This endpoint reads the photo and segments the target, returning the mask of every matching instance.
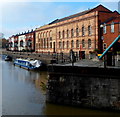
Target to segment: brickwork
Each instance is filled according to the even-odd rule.
[[[42,52],[46,53],[47,52],[53,53],[54,52],[61,53],[61,52],[65,53],[69,53],[71,49],[72,49],[79,54],[81,50],[82,52],[83,50],[84,54],[89,54],[90,52],[95,50],[98,49],[102,51],[102,44],[100,28],[100,24],[109,18],[116,15],[118,13],[114,12],[113,12],[101,5],[100,5],[96,7],[96,8],[73,15],[60,19],[56,20],[49,24],[36,29],[36,47],[35,51],[40,53]],[[51,35],[50,33],[51,31]]]
[[[113,42],[116,37],[118,37],[119,34],[120,36],[120,15],[117,16],[113,18],[113,19],[103,25],[106,25],[106,33],[103,32],[103,45],[106,44],[106,48]],[[113,24],[113,31],[112,33],[112,28],[111,30],[112,26],[111,25]],[[119,45],[120,42],[119,40],[119,44],[118,42],[119,46],[120,46],[120,44]],[[104,47],[104,49],[105,49],[105,48]]]

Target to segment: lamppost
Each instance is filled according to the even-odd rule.
[[[101,33],[101,38],[103,41],[104,42],[103,38],[104,40],[103,35],[103,29],[104,25],[101,24],[100,27],[100,33],[101,31],[100,35]],[[104,68],[106,68],[107,64],[107,57],[108,56],[104,55]]]

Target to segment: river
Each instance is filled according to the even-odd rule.
[[[119,113],[105,112],[89,109],[84,109],[73,107],[58,105],[46,103],[46,96],[45,91],[41,85],[41,82],[45,83],[47,80],[47,72],[33,71],[29,71],[16,66],[14,66],[12,62],[8,62],[1,60],[0,61],[0,66],[2,66],[2,115],[112,115],[112,114],[116,115]]]

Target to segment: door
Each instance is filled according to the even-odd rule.
[[[85,51],[79,51],[79,55],[80,59],[85,59]]]

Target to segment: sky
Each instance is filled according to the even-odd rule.
[[[118,12],[118,1],[120,0],[115,0],[112,2],[113,0],[91,0],[91,2],[88,0],[83,0],[85,1],[79,0],[46,0],[42,1],[38,0],[34,0],[34,3],[33,0],[17,0],[17,2],[16,2],[13,0],[1,0],[0,3],[0,14],[3,14],[1,15],[0,16],[0,32],[3,33],[5,38],[9,38],[9,37],[18,33],[21,33],[29,30],[34,29],[49,23],[56,19],[62,18],[79,12],[93,8],[100,4],[101,4],[113,11],[117,10]]]

